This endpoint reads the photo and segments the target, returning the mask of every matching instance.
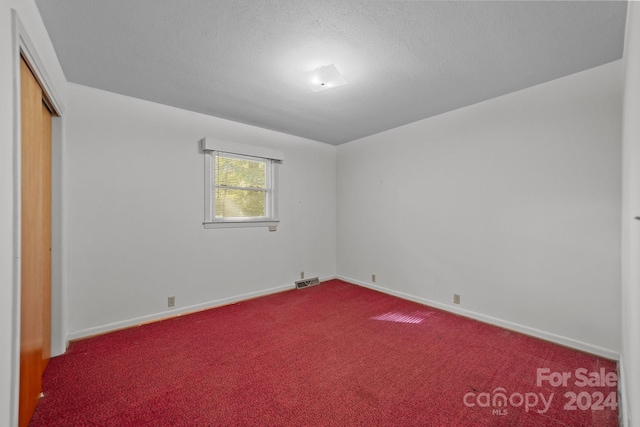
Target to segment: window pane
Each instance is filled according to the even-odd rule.
[[[251,187],[256,188],[265,188],[266,182],[266,161],[242,159],[219,156],[216,157],[216,176],[215,178],[217,186]]]
[[[266,217],[265,204],[266,192],[253,190],[244,190],[216,188],[215,193],[215,216],[220,218],[231,217]]]

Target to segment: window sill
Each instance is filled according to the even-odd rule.
[[[261,221],[227,221],[205,222],[203,224],[205,229],[230,228],[262,227],[276,227],[280,224],[278,220],[265,220]]]

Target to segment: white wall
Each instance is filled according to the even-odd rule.
[[[339,146],[338,151],[338,276],[400,295],[611,357],[617,357],[620,347],[619,309],[620,305],[620,174],[621,60],[603,66]],[[461,306],[452,305],[453,293],[461,294]],[[376,274],[376,284],[371,284],[371,274]]]
[[[333,277],[335,273],[336,247],[336,147],[325,144],[81,86],[71,84],[69,88],[69,108],[66,125],[66,180],[67,184],[69,337],[75,338],[143,321],[270,292],[284,287],[291,288],[303,270],[307,276]],[[280,225],[275,233],[266,228],[204,229],[204,158],[198,142],[203,136],[276,148],[284,152],[286,158],[280,168]],[[167,296],[176,296],[176,310],[167,310]]]
[[[623,180],[622,227],[622,300],[621,310],[622,344],[621,366],[624,375],[622,384],[623,398],[623,413],[629,427],[640,427],[640,222],[634,218],[640,216],[640,44],[640,4],[629,1],[627,18],[624,59],[624,73],[623,150]]]
[[[371,273],[377,274],[377,285],[389,291],[490,320],[596,352],[615,355],[620,349],[617,315],[620,307],[619,278],[620,206],[620,62],[598,68],[338,147],[339,275],[369,286]],[[63,159],[67,175],[65,183],[68,233],[69,294],[53,297],[70,303],[69,332],[76,337],[217,302],[225,302],[290,285],[303,269],[308,276],[332,276],[336,270],[336,148],[298,138],[74,85],[67,103],[65,79],[33,0],[0,0],[0,425],[16,424],[17,332],[15,218],[14,75],[11,9],[16,9],[56,89],[69,106],[68,135]],[[274,234],[263,229],[203,230],[202,157],[196,142],[204,135],[279,148],[287,155],[282,168],[281,225]],[[638,275],[626,277],[622,288],[626,390],[630,402],[639,402]],[[638,94],[640,53],[628,33],[626,51],[626,117],[637,117],[640,107]],[[625,159],[637,157],[638,121],[625,121]],[[630,207],[639,168],[626,165],[625,214],[637,215]],[[624,246],[627,262],[640,251],[627,240]],[[176,311],[166,310],[166,296],[177,296]],[[638,8],[630,4],[630,23],[639,21]],[[462,294],[462,306],[450,305],[453,292]]]
[[[13,306],[15,273],[14,268],[14,181],[13,177],[14,171],[14,138],[13,83],[14,73],[12,63],[12,44],[11,21],[9,2],[1,0],[0,5],[0,162],[0,425],[11,425],[10,411],[13,406],[12,397],[14,388],[12,373],[15,363],[13,335],[15,310]]]
[[[35,4],[32,0],[0,0],[0,425],[12,426],[17,424],[17,395],[19,364],[19,328],[18,293],[17,288],[19,273],[19,262],[16,190],[19,184],[14,178],[18,172],[16,165],[19,130],[17,123],[16,99],[18,78],[15,46],[19,45],[14,37],[11,10],[15,10],[24,27],[24,35],[28,37],[44,71],[49,76],[49,81],[63,105],[66,97],[66,83],[65,78]]]

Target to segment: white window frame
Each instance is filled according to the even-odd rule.
[[[272,231],[279,225],[278,210],[278,167],[284,157],[281,152],[263,147],[249,145],[211,139],[203,137],[202,146],[205,156],[205,215],[203,224],[205,229],[224,228],[257,227],[269,227]],[[265,211],[266,217],[238,217],[216,218],[214,212],[215,206],[215,175],[214,168],[216,155],[222,155],[226,157],[250,160],[256,160],[265,162],[266,170]]]

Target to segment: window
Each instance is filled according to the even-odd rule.
[[[262,226],[274,227],[278,226],[277,203],[277,167],[283,156],[277,151],[264,148],[207,139],[205,138],[202,143],[205,154],[205,228],[243,227]]]
[[[218,221],[225,220],[241,221],[248,220],[265,220],[273,217],[272,209],[271,161],[267,159],[243,156],[220,152],[213,152],[211,190],[213,194],[211,206],[213,219]]]

